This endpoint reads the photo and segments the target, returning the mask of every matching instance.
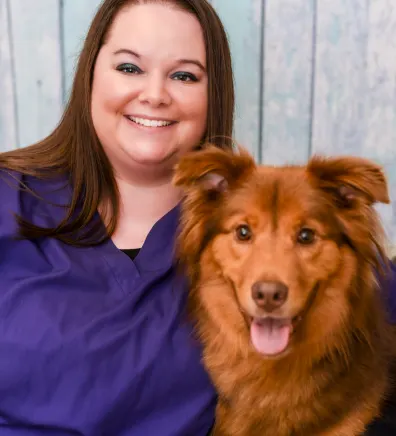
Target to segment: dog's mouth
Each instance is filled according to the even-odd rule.
[[[319,283],[316,283],[311,293],[309,298],[301,312],[294,317],[282,318],[270,316],[256,317],[250,317],[250,333],[252,345],[258,353],[268,357],[276,357],[282,355],[288,350],[293,333],[312,306],[319,288]]]
[[[296,325],[300,318],[301,317],[289,318],[282,318],[267,317],[263,318],[252,318],[250,326],[250,332],[252,344],[258,353],[267,356],[276,356],[285,352],[289,345],[292,334]]]

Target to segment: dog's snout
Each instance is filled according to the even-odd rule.
[[[261,308],[267,311],[267,312],[271,312],[280,307],[286,302],[288,295],[288,287],[284,283],[276,281],[260,281],[253,284],[252,289],[252,297],[256,304]]]

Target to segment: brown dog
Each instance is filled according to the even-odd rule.
[[[178,248],[181,262],[185,265],[192,283],[190,306],[204,349],[204,362],[219,392],[219,399],[214,434],[246,436],[359,436],[378,413],[390,383],[390,363],[393,356],[393,336],[387,323],[375,274],[385,262],[381,227],[372,205],[376,202],[389,203],[386,181],[380,167],[365,159],[346,157],[327,159],[315,157],[305,166],[272,167],[256,165],[246,150],[235,153],[210,146],[183,157],[177,167],[174,182],[185,191]]]

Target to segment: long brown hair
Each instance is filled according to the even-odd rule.
[[[98,244],[114,232],[118,219],[119,195],[112,168],[94,130],[90,109],[93,72],[97,56],[106,39],[115,17],[121,9],[134,4],[151,3],[159,2],[172,5],[195,15],[199,21],[203,30],[206,49],[208,82],[208,104],[207,131],[204,139],[220,147],[231,147],[234,110],[234,91],[230,51],[225,31],[219,18],[212,6],[205,0],[104,0],[92,21],[79,58],[70,97],[60,122],[54,131],[42,141],[27,147],[0,154],[0,167],[40,178],[67,175],[73,190],[67,215],[56,228],[43,228],[30,223],[20,216],[17,217],[21,236],[25,238],[52,237],[72,245],[87,245]],[[106,225],[106,232],[100,232],[103,227],[100,220],[92,224],[99,205],[110,205],[104,212],[109,219]],[[89,227],[90,231],[81,231]]]

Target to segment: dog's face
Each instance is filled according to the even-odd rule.
[[[349,314],[351,299],[350,290],[362,258],[375,264],[378,259],[378,245],[375,233],[379,231],[372,204],[376,201],[389,202],[385,179],[379,167],[365,160],[354,158],[342,158],[327,160],[314,158],[304,167],[274,167],[257,166],[243,150],[239,156],[209,147],[205,150],[188,155],[179,164],[175,178],[177,184],[184,186],[186,194],[180,240],[181,257],[189,264],[190,271],[202,262],[204,252],[229,285],[218,291],[227,292],[236,301],[239,314],[246,324],[253,347],[260,353],[267,356],[281,356],[289,352],[301,341],[315,341],[338,324],[345,322]]]

